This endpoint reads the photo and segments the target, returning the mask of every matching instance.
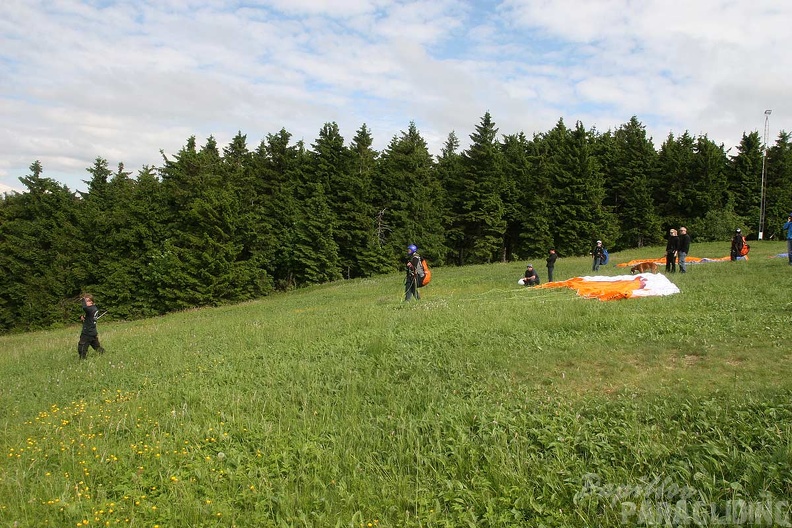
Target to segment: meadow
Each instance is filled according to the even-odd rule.
[[[783,526],[792,519],[792,348],[788,345],[792,312],[792,266],[775,255],[786,251],[782,242],[754,241],[749,261],[690,264],[688,274],[668,275],[682,292],[673,296],[605,302],[578,298],[573,290],[517,287],[526,262],[436,269],[419,302],[403,303],[403,276],[398,274],[311,287],[239,305],[193,310],[140,321],[99,321],[100,337],[108,353],[77,360],[79,306],[75,304],[75,326],[0,338],[0,527],[54,526],[217,527],[703,526]],[[616,263],[663,256],[661,247],[615,253],[600,275],[630,273]],[[589,258],[559,258],[555,280],[592,274]],[[727,243],[693,244],[690,256],[720,257],[729,253]],[[533,262],[544,280],[546,269],[542,260]]]

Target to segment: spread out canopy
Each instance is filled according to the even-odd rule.
[[[721,262],[730,261],[730,256],[728,256],[717,258],[703,258],[687,256],[686,261],[687,264],[695,264],[713,262]],[[630,267],[643,262],[653,262],[659,265],[662,264],[664,265],[666,261],[665,256],[660,258],[652,259],[640,259],[634,260],[624,263],[620,263],[615,266],[619,267]],[[744,258],[747,260],[747,254]]]
[[[604,301],[615,300],[638,297],[671,295],[680,292],[677,286],[667,279],[665,275],[659,274],[646,273],[635,275],[603,276],[591,276],[577,277],[563,281],[551,282],[539,286],[539,288],[548,288],[567,287],[576,290],[579,295],[586,298],[594,298]]]

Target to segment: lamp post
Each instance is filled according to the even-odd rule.
[[[769,117],[772,111],[769,109],[764,112],[765,116],[765,120],[763,144],[762,172],[761,175],[760,208],[760,212],[758,236],[758,240],[762,240],[764,228],[766,209],[766,198],[765,194],[766,180],[766,168],[767,146],[767,138],[769,130]]]

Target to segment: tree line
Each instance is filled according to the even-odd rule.
[[[75,192],[45,176],[38,160],[30,166],[30,174],[19,178],[26,190],[0,200],[0,332],[37,329],[73,322],[81,292],[92,292],[111,318],[147,317],[187,308],[238,302],[305,285],[386,273],[401,269],[406,245],[414,242],[434,266],[475,264],[538,257],[554,246],[562,257],[587,254],[597,238],[613,250],[661,244],[669,227],[685,225],[695,241],[728,240],[736,226],[750,234],[758,229],[762,194],[762,166],[765,162],[765,239],[782,235],[781,226],[792,208],[792,142],[785,131],[765,150],[757,132],[745,134],[733,153],[703,136],[669,134],[658,150],[636,117],[607,133],[559,122],[549,131],[529,137],[522,133],[502,135],[487,112],[470,136],[470,146],[462,151],[456,134],[450,133],[438,157],[432,156],[415,123],[395,136],[381,153],[373,149],[372,132],[363,124],[347,145],[336,123],[326,123],[309,147],[283,129],[267,136],[252,150],[241,131],[222,150],[212,136],[200,147],[192,136],[174,156],[163,155],[161,167],[143,166],[135,177],[120,162],[115,170],[100,156],[88,170],[87,191]]]

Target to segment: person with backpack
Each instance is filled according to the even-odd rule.
[[[741,229],[737,228],[733,237],[731,241],[730,260],[735,261],[742,255],[745,243],[744,239],[741,233]]]
[[[593,255],[593,264],[592,271],[598,271],[600,265],[606,263],[606,251],[601,240],[597,240],[596,244],[591,254]]]
[[[416,245],[410,244],[407,248],[406,274],[405,283],[405,301],[410,301],[413,297],[417,300],[420,300],[420,295],[418,289],[423,283],[425,273],[424,268],[422,263],[422,259],[418,253],[418,249]]]
[[[792,265],[792,213],[790,213],[788,217],[788,221],[783,225],[783,229],[787,231],[786,239],[787,245],[787,253],[789,265]]]

